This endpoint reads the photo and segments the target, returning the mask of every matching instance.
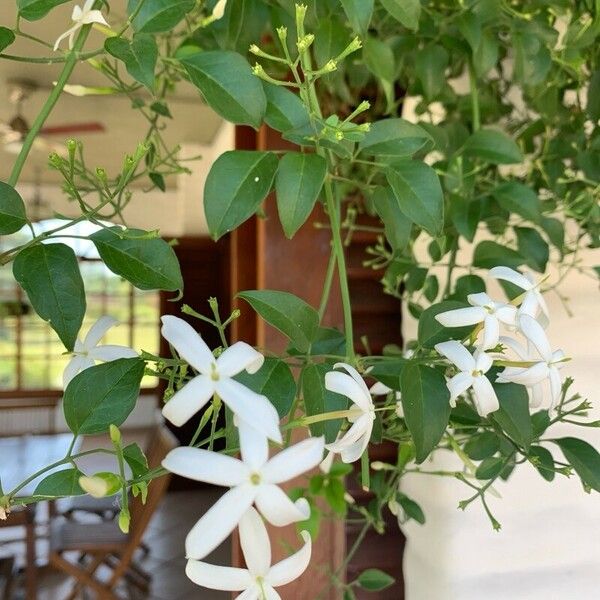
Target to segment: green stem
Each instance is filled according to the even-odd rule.
[[[474,132],[479,130],[481,125],[480,120],[480,116],[479,95],[477,87],[477,82],[475,70],[472,58],[469,61],[469,79],[472,110],[472,127]]]
[[[331,251],[326,274],[319,308],[319,320],[322,321],[326,310],[331,290],[336,264],[336,254],[332,251]]]

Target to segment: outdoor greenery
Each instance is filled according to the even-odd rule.
[[[121,215],[125,205],[137,199],[130,186],[139,180],[164,190],[166,177],[188,170],[175,148],[168,148],[161,133],[169,125],[169,97],[185,80],[195,86],[206,103],[229,122],[257,128],[269,125],[297,147],[296,151],[226,151],[213,165],[206,181],[204,207],[211,236],[217,241],[256,214],[274,189],[283,233],[292,239],[318,203],[324,207],[333,242],[319,307],[281,290],[247,290],[238,295],[253,310],[290,340],[283,355],[267,354],[263,367],[236,375],[237,382],[269,399],[283,420],[284,447],[290,443],[293,428],[323,437],[345,461],[311,478],[294,496],[306,498],[312,509],[309,520],[298,525],[317,537],[321,515],[316,499],[324,496],[333,513],[360,518],[366,529],[382,531],[384,510],[422,523],[428,516],[401,489],[406,472],[455,477],[466,484],[461,508],[480,502],[494,528],[501,528],[485,497],[496,481],[528,461],[548,480],[576,473],[586,491],[600,491],[600,454],[585,441],[553,434],[552,424],[568,422],[588,427],[599,423],[585,420],[590,404],[573,392],[568,378],[557,393],[558,369],[568,357],[539,348],[544,323],[538,290],[561,292],[560,284],[573,269],[596,278],[600,270],[581,259],[581,249],[600,246],[600,2],[598,0],[308,0],[305,7],[290,0],[129,0],[123,20],[113,0],[102,0],[86,4],[88,11],[101,10],[110,27],[97,18],[75,27],[73,49],[53,51],[53,40],[38,40],[27,33],[29,21],[40,19],[68,0],[17,0],[19,21],[0,27],[0,60],[63,63],[62,73],[24,141],[8,181],[0,183],[0,234],[11,234],[29,226],[34,237],[1,252],[3,272],[10,269],[39,318],[49,322],[68,352],[73,351],[86,314],[86,292],[73,249],[61,239],[73,220],[56,215],[65,223],[37,235],[15,188],[36,136],[80,63],[107,76],[105,92],[130,96],[132,117],[136,113],[148,122],[148,134],[123,162],[122,172],[111,174],[86,162],[86,149],[77,140],[67,140],[64,154],[50,155],[49,166],[64,177],[64,192],[81,211],[75,222],[88,221],[101,227],[88,237],[111,272],[142,290],[162,290],[186,297],[175,253],[158,232],[128,228]],[[133,408],[144,373],[165,379],[167,404],[192,378],[205,376],[187,355],[157,357],[149,345],[139,358],[125,358],[84,369],[65,389],[64,415],[75,436],[109,431],[109,426],[120,426]],[[379,218],[379,241],[370,249],[364,263],[379,271],[385,292],[399,298],[419,323],[417,340],[407,340],[406,348],[390,345],[381,357],[359,344],[361,332],[354,330],[344,247],[361,230],[361,214]],[[370,464],[367,451],[349,460],[341,436],[349,421],[356,422],[358,402],[332,390],[328,378],[341,362],[380,384],[365,442],[396,441],[398,460],[391,464]],[[199,428],[189,445],[212,450],[217,439],[225,440],[223,454],[235,455],[239,450],[238,428],[218,392],[197,419]],[[526,354],[515,357],[486,320],[459,323],[435,316],[469,307],[497,314],[500,322],[519,329],[530,343]],[[115,427],[111,428],[115,454],[131,466],[132,477],[121,471],[122,527],[128,527],[128,494],[145,493],[145,486],[165,469],[140,468],[139,448],[132,459],[121,446]],[[72,454],[59,463],[72,469],[66,478],[50,475],[34,497],[18,498],[19,487],[1,492],[0,508],[72,494],[80,475]],[[368,508],[348,504],[343,479],[351,470],[345,463],[360,459],[363,486],[375,494]],[[217,358],[228,347],[227,326],[240,314],[222,315],[211,299],[209,317],[203,306],[185,308],[188,313],[217,327],[223,346],[214,351]],[[338,280],[342,299],[344,331],[321,326],[333,283]],[[380,589],[391,583],[385,574],[364,572],[356,582],[334,581],[353,599],[353,588]],[[456,453],[463,466],[457,471],[441,472],[428,468],[428,457],[439,448]],[[500,280],[507,298],[481,300],[491,277]],[[455,360],[450,340],[460,341],[470,360],[489,360],[487,367]],[[522,286],[497,267],[533,271],[537,275]],[[31,39],[32,56],[12,55],[11,44],[20,36]],[[538,366],[553,385],[550,393],[523,373]],[[447,377],[463,375],[477,381],[455,393]],[[107,36],[103,47],[90,47],[87,38],[92,26]],[[408,122],[406,106],[413,105],[419,122]],[[545,278],[549,265],[557,265],[558,277]],[[81,95],[98,93],[95,89],[77,89]],[[526,307],[536,297],[533,315]],[[500,309],[513,316],[502,321]]]

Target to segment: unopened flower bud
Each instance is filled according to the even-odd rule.
[[[355,499],[347,492],[345,492],[344,495],[344,500],[345,500],[347,504],[351,504],[351,505],[355,504]]]
[[[394,499],[393,499],[388,502],[388,507],[390,511],[394,516],[398,516],[400,507],[399,503]]]
[[[214,20],[218,20],[222,18],[224,15],[225,9],[227,4],[227,0],[218,0],[212,11],[212,16]]]
[[[336,57],[336,61],[340,61],[349,55],[363,47],[360,38],[355,37],[345,49],[343,50],[341,54]]]
[[[386,465],[383,462],[379,461],[375,461],[371,463],[371,466],[372,470],[377,471],[379,471],[385,469]]]
[[[131,520],[129,511],[127,508],[123,508],[120,512],[118,522],[120,530],[124,533],[129,533],[130,523]]]
[[[97,498],[101,498],[113,495],[121,488],[121,479],[113,473],[107,472],[100,472],[90,477],[86,476],[79,477],[79,484],[82,489],[91,496]]]
[[[297,43],[297,47],[299,52],[304,52],[311,46],[314,41],[314,35],[312,34],[308,34],[299,39]]]
[[[260,49],[256,44],[252,44],[249,48],[249,52],[253,53],[251,54],[259,55],[261,54],[261,50]]]
[[[371,127],[371,124],[369,123],[363,123],[359,125],[358,125],[357,129],[360,131],[365,132],[369,132]]]
[[[287,28],[283,26],[276,28],[277,35],[282,43],[285,43],[287,39]]]
[[[121,435],[120,431],[117,426],[111,424],[109,428],[109,432],[111,440],[115,445],[120,445],[121,443]]]
[[[335,132],[335,136],[336,140],[341,141],[344,139],[344,132],[339,130]]]
[[[60,167],[62,164],[62,160],[60,156],[55,152],[54,152],[49,155],[49,162],[51,166],[56,167]]]

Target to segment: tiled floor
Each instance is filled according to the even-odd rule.
[[[219,495],[218,491],[206,490],[190,492],[175,492],[167,494],[161,506],[151,521],[144,539],[151,553],[145,558],[140,558],[138,562],[148,572],[152,574],[150,593],[145,596],[123,585],[118,594],[125,600],[224,600],[230,597],[228,593],[216,592],[195,586],[185,575],[184,540],[187,532]],[[42,568],[39,585],[38,600],[61,600],[67,597],[71,588],[71,582],[65,577],[47,568]],[[225,565],[230,564],[230,546],[226,542],[205,560],[217,564]],[[14,542],[0,547],[0,557],[12,554],[22,563],[23,550],[21,542]],[[0,529],[3,540],[18,535],[18,529]],[[47,548],[47,542],[40,538],[38,551],[42,562]],[[21,589],[17,589],[13,596],[13,600],[19,600],[23,598]],[[44,527],[40,525],[40,533],[43,537]],[[95,598],[91,593],[85,599]]]

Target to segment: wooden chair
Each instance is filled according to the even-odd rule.
[[[131,504],[131,525],[129,534],[123,534],[115,522],[103,522],[81,523],[76,521],[62,520],[52,524],[50,538],[50,564],[75,578],[75,584],[71,593],[65,600],[74,600],[86,587],[94,590],[100,600],[117,600],[114,589],[121,580],[125,579],[143,591],[148,589],[148,577],[133,562],[134,554],[141,543],[143,535],[150,520],[167,490],[169,479],[168,475],[155,480],[150,484],[146,504],[142,504],[139,496]],[[179,444],[171,433],[165,427],[161,428],[148,459],[149,466],[158,465],[167,453]],[[107,582],[96,578],[96,573],[102,565],[109,567],[112,572]],[[73,552],[79,557],[73,562],[63,555]]]

